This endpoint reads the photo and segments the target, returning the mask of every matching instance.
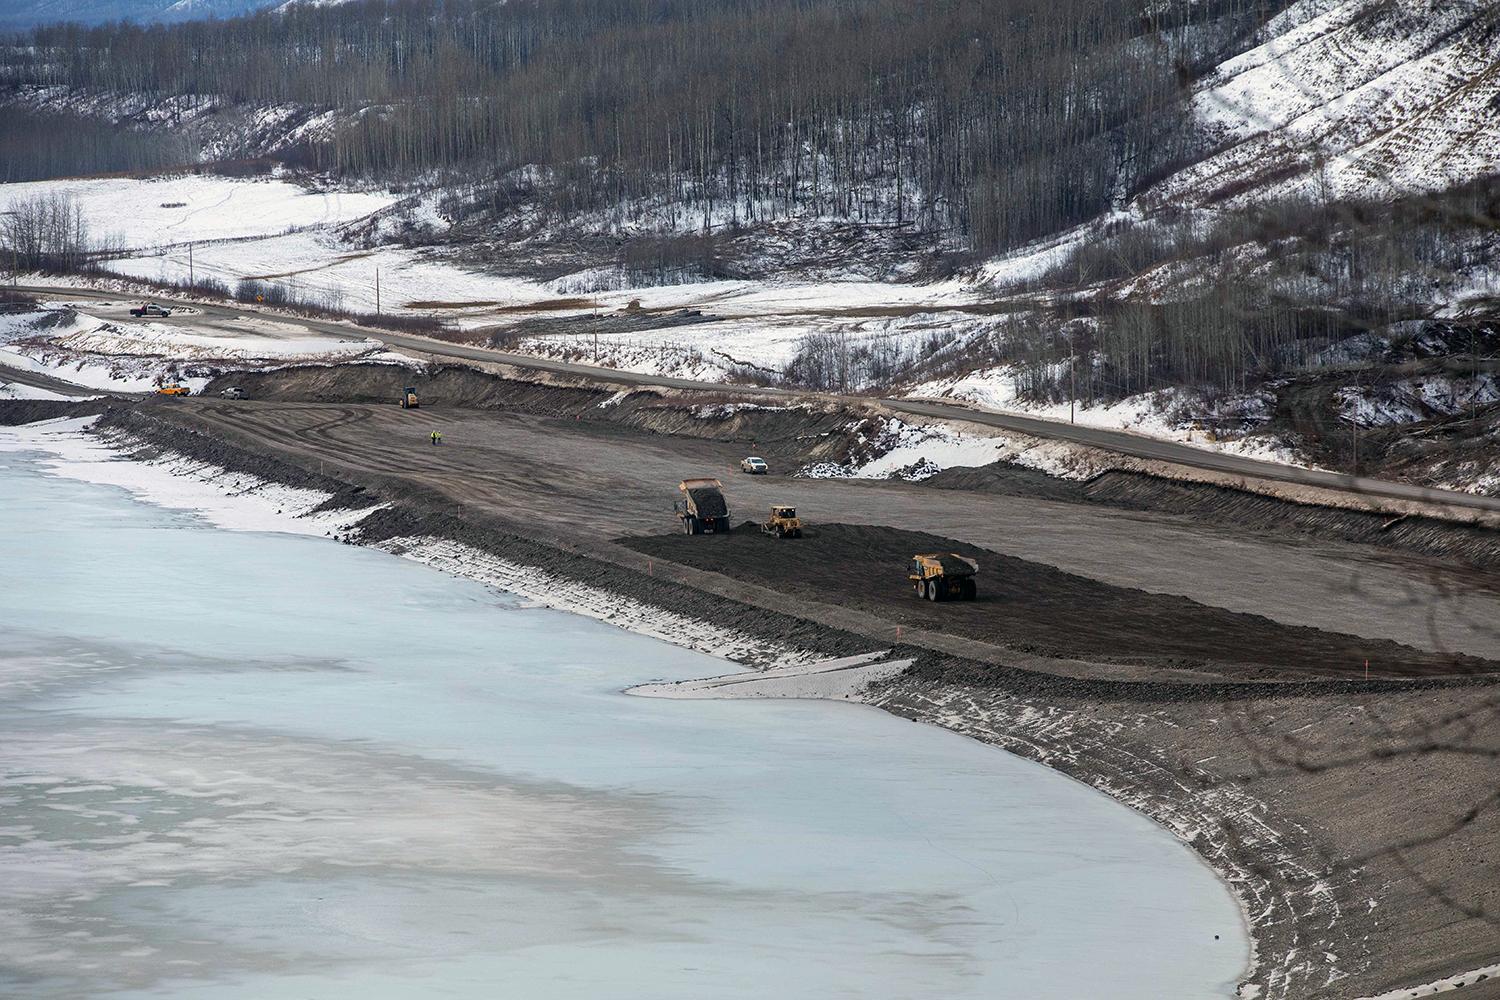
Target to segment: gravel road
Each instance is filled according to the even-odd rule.
[[[809,521],[897,526],[919,530],[1051,566],[1115,586],[1183,596],[1226,610],[1263,615],[1279,622],[1404,643],[1422,649],[1500,659],[1500,594],[1431,561],[1394,558],[1363,546],[1280,538],[1205,525],[1182,517],[1000,495],[944,491],[903,483],[743,476],[736,469],[745,444],[647,434],[604,421],[566,420],[525,413],[429,408],[406,412],[393,405],[198,400],[161,401],[225,438],[302,456],[337,474],[356,474],[384,488],[424,494],[561,538],[602,542],[625,535],[656,535],[676,528],[670,506],[678,479],[707,474],[725,480],[734,519],[757,517],[773,503],[795,504]],[[428,440],[432,429],[442,430],[444,443],[435,449]]]
[[[1066,441],[1134,457],[1170,462],[1199,469],[1393,499],[1438,503],[1463,509],[1500,511],[1500,499],[1377,479],[1300,468],[1202,449],[1136,434],[988,410],[947,402],[900,399],[879,399],[882,404],[898,413],[967,421],[1044,438]],[[365,336],[382,342],[392,349],[441,358],[498,364],[625,385],[724,393],[723,384],[628,372],[536,357],[339,322],[286,316],[242,305],[194,304],[196,315],[154,321],[191,325],[232,323],[237,317],[257,317],[335,337]],[[63,287],[21,286],[19,292],[68,298],[122,300],[121,294]],[[783,398],[805,395],[796,391],[773,388],[739,386],[734,390],[748,397]],[[835,397],[848,402],[871,401],[874,397],[850,395]],[[113,317],[128,322],[129,316]]]

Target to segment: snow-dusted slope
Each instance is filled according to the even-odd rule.
[[[1358,198],[1432,191],[1500,172],[1500,7],[1493,0],[1301,0],[1267,24],[1256,47],[1224,63],[1204,80],[1192,98],[1196,117],[1219,147],[1217,152],[1159,185],[1142,200],[1146,205],[1234,203],[1296,193]]]

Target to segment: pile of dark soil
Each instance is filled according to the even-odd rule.
[[[956,635],[1035,654],[1149,666],[1207,668],[1237,679],[1336,677],[1363,677],[1367,660],[1371,676],[1427,677],[1500,671],[1500,664],[1465,656],[1429,653],[1391,642],[1277,623],[1267,618],[1214,608],[1183,597],[1114,586],[1036,563],[927,534],[882,527],[835,524],[810,527],[802,540],[776,540],[760,534],[746,523],[732,534],[703,537],[675,535],[622,539],[621,543],[654,557],[712,571],[818,601],[841,604],[881,616],[893,623]],[[915,598],[905,570],[913,553],[952,552],[978,560],[978,601],[932,603]]]
[[[687,490],[699,517],[709,519],[724,517],[728,514],[727,506],[723,495],[718,489],[709,487],[698,487]]]

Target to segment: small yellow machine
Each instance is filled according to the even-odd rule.
[[[156,394],[168,396],[186,396],[191,394],[191,390],[187,387],[175,383],[171,383],[159,387],[155,390]]]
[[[762,533],[780,538],[802,538],[802,523],[796,512],[795,507],[784,505],[772,505],[770,519],[759,526]]]
[[[401,404],[402,408],[409,409],[419,408],[419,401],[415,387],[404,387],[401,397]]]
[[[951,600],[975,600],[977,595],[976,575],[979,568],[975,560],[952,553],[915,554],[910,562],[908,576],[913,583],[916,596],[932,601]]]

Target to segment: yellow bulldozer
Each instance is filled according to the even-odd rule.
[[[916,596],[932,601],[955,600],[975,600],[977,596],[976,575],[979,567],[975,560],[952,553],[914,554],[909,565],[908,577],[913,583]]]
[[[802,538],[802,523],[796,512],[796,507],[785,505],[772,505],[770,519],[760,524],[760,529],[762,533],[780,538]]]

